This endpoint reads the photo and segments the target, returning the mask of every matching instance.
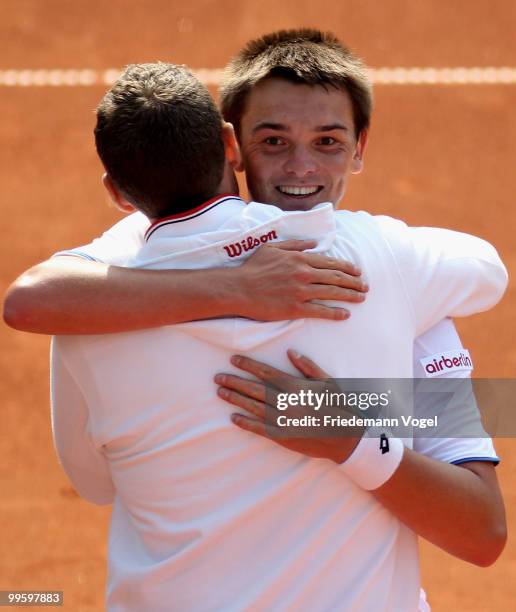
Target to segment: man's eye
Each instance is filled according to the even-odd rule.
[[[328,136],[324,136],[319,139],[319,144],[326,146],[330,146],[337,143],[336,139],[332,137]]]
[[[276,146],[283,144],[284,142],[282,139],[276,136],[270,136],[264,140],[265,144],[269,145]]]

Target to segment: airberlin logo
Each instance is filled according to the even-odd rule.
[[[469,371],[473,370],[473,365],[468,350],[462,349],[460,350],[454,350],[436,354],[420,359],[420,362],[424,368],[426,377],[433,377],[455,371]]]
[[[265,243],[278,238],[275,230],[272,230],[258,237],[254,237],[250,236],[240,241],[223,247],[226,252],[231,258],[240,256],[244,252],[248,252]]]

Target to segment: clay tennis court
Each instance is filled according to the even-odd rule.
[[[108,204],[100,182],[101,168],[92,145],[93,110],[105,89],[104,70],[122,68],[126,63],[161,60],[186,63],[215,82],[216,72],[250,37],[282,27],[313,26],[334,31],[375,69],[423,68],[436,70],[419,73],[388,70],[377,74],[376,105],[364,173],[352,179],[345,203],[348,208],[389,214],[416,225],[439,225],[478,234],[495,244],[512,274],[516,273],[515,206],[516,79],[503,67],[516,67],[516,4],[510,0],[449,3],[444,0],[334,1],[305,2],[213,0],[110,0],[0,0],[0,86],[1,184],[3,237],[0,275],[2,291],[22,271],[60,249],[86,243],[120,217]],[[103,610],[108,509],[93,506],[78,498],[63,475],[53,451],[49,419],[47,337],[18,333],[1,325],[2,407],[0,523],[1,527],[0,590],[64,590],[65,610]],[[516,539],[510,531],[508,546],[496,565],[485,570],[461,562],[423,542],[422,546],[423,582],[434,611],[494,611],[514,609],[516,601]],[[476,377],[514,377],[516,369],[515,283],[494,311],[457,322],[464,344],[474,356]],[[498,470],[507,506],[510,530],[516,517],[516,440],[499,438],[495,443],[502,460]],[[77,75],[47,71],[88,69],[83,84],[72,84]],[[444,68],[471,69],[452,73]]]

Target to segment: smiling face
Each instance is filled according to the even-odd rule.
[[[341,89],[293,83],[284,79],[273,77],[258,83],[249,94],[240,127],[240,141],[243,158],[241,169],[245,170],[250,193],[256,201],[277,205],[284,210],[307,210],[319,203],[328,201],[336,205],[344,194],[349,173],[359,173],[362,168],[362,158],[367,138],[367,131],[363,131],[357,141],[354,126],[352,104],[348,93]]]

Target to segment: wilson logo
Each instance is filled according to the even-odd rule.
[[[265,243],[278,238],[275,230],[271,230],[266,234],[256,237],[251,236],[239,242],[233,243],[223,247],[227,254],[231,258],[240,256],[243,252],[248,252]]]
[[[453,371],[464,371],[473,370],[473,365],[468,350],[463,349],[461,350],[454,350],[445,352],[420,359],[420,362],[424,368],[426,377],[433,377]]]

